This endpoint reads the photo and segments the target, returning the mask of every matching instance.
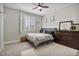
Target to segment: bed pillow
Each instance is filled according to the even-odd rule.
[[[40,33],[46,33],[46,30],[42,28],[41,27]]]
[[[53,31],[47,31],[44,33],[49,34],[53,34],[55,32]]]

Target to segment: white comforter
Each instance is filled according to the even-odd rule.
[[[34,43],[35,47],[36,46],[40,43],[44,41],[51,40],[53,40],[54,39],[52,35],[51,34],[39,33],[27,33],[26,35],[28,40]]]

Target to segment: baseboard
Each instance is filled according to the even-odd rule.
[[[8,44],[19,42],[21,41],[19,40],[13,40],[15,41],[4,42],[5,45]]]
[[[15,41],[4,42],[4,45],[13,43],[20,42],[20,40],[13,40]],[[0,49],[0,53],[2,51],[3,47],[1,47]]]

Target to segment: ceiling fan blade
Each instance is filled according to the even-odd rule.
[[[39,5],[35,3],[31,3],[33,4],[37,6]]]
[[[34,9],[33,7],[33,10],[38,8],[39,7],[35,7]]]
[[[40,6],[43,8],[50,8],[47,6]]]
[[[42,11],[42,8],[49,8],[49,6],[42,5],[45,3],[39,3],[35,4],[37,3],[31,3],[37,6],[36,7],[32,9],[34,10],[35,9],[39,9],[39,11]]]

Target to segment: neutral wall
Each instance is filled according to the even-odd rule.
[[[0,6],[0,49],[1,47],[1,4]]]
[[[18,29],[19,24],[18,26],[18,24],[19,20],[18,22],[19,18],[18,15],[19,17],[19,12],[15,10],[5,7],[4,9],[5,13],[5,19],[4,26],[5,30],[4,28],[4,35],[5,33],[4,38],[5,39],[4,42],[10,42],[19,40],[19,36],[18,33],[19,35]]]
[[[49,14],[44,16],[44,19],[48,18],[47,19],[47,22],[45,22],[45,19],[43,22],[43,27],[50,27],[55,28],[59,28],[59,22],[66,21],[70,21],[71,20],[75,23],[79,22],[79,4],[73,4],[65,8],[60,10],[53,13],[49,13]],[[50,17],[52,17],[55,16],[55,20],[53,21],[50,20]]]
[[[3,4],[0,4],[0,51],[4,46],[3,42],[4,38],[4,9]]]

